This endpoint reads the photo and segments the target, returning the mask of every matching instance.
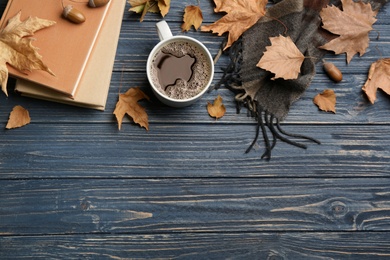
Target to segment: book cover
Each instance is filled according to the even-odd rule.
[[[56,21],[56,25],[37,31],[34,36],[35,40],[33,45],[39,48],[39,54],[43,57],[43,61],[57,76],[53,76],[46,72],[37,70],[24,74],[9,66],[9,74],[17,78],[26,79],[71,96],[75,95],[78,86],[86,64],[91,52],[99,31],[103,23],[104,18],[113,0],[103,7],[95,8],[91,8],[85,3],[63,0],[9,0],[8,4],[3,14],[0,24],[1,29],[5,27],[9,19],[21,11],[21,22],[30,16],[49,20]],[[62,14],[63,8],[62,3],[72,5],[83,13],[87,20],[81,24],[75,24],[63,18]]]
[[[126,0],[110,0],[113,2],[108,11],[106,17],[96,41],[81,78],[79,86],[74,98],[71,98],[55,91],[44,88],[38,84],[24,79],[18,79],[16,82],[15,91],[19,92],[24,96],[58,102],[78,106],[101,110],[105,109],[111,78],[113,65],[115,60],[116,52]]]

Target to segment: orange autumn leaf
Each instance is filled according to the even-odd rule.
[[[303,54],[299,50],[289,36],[287,38],[281,35],[276,37],[270,37],[271,45],[266,47],[266,50],[257,65],[259,67],[275,74],[275,77],[271,79],[282,78],[286,80],[291,79],[296,79],[300,72],[301,65],[305,58]]]
[[[8,74],[7,63],[22,72],[36,70],[42,70],[47,72],[52,75],[55,75],[42,60],[42,56],[38,52],[38,48],[33,46],[32,43],[34,39],[30,37],[33,36],[36,31],[49,27],[55,24],[56,22],[35,17],[30,17],[23,21],[20,20],[21,12],[19,12],[13,17],[9,19],[6,27],[0,31],[0,82],[2,87],[2,91],[8,96],[7,89]]]
[[[349,63],[355,54],[359,53],[360,56],[364,54],[369,45],[369,32],[373,29],[372,26],[376,21],[376,17],[377,11],[373,11],[370,4],[366,4],[362,2],[355,2],[352,0],[342,0],[343,11],[334,6],[329,6],[323,9],[320,13],[323,24],[323,28],[339,36],[328,43],[327,43],[319,48],[333,51],[337,54],[346,53],[347,57],[347,63]]]
[[[121,130],[122,121],[125,114],[129,115],[133,120],[136,123],[143,127],[147,130],[149,130],[148,116],[145,110],[142,106],[138,104],[138,101],[145,99],[149,100],[149,97],[137,87],[138,88],[131,88],[124,94],[119,94],[119,100],[116,105],[116,107],[113,113],[116,117],[118,124],[118,129]]]
[[[378,89],[382,89],[386,94],[390,95],[390,58],[386,58],[384,59],[380,59],[375,62],[371,64],[370,69],[368,74],[368,78],[362,89],[366,94],[370,102],[374,104],[376,97],[376,93]]]
[[[210,25],[206,25],[201,27],[201,31],[211,31],[214,33],[218,33],[218,36],[220,36],[227,32],[228,34],[228,41],[224,49],[229,48],[244,32],[255,24],[259,19],[265,15],[266,11],[266,7],[268,0],[231,0],[227,1],[223,0],[214,0],[216,6],[213,12],[225,12],[226,14],[220,19],[214,23]]]
[[[195,30],[199,30],[198,29],[202,23],[203,19],[202,11],[201,10],[199,6],[195,6],[191,5],[192,6],[187,6],[184,11],[183,22],[184,22],[181,27],[182,29],[182,31],[189,31],[192,25],[193,27],[194,25]]]
[[[215,118],[217,119],[223,117],[226,112],[226,109],[223,103],[223,100],[221,96],[219,94],[218,97],[215,99],[213,104],[212,104],[209,102],[208,101],[207,108],[208,112],[210,116]]]
[[[26,125],[30,123],[31,121],[28,110],[27,110],[21,106],[15,106],[11,112],[9,118],[8,122],[6,126],[6,129],[9,129],[21,127]]]
[[[335,113],[336,111],[335,104],[336,106],[336,95],[334,91],[330,89],[326,89],[321,93],[315,96],[313,100],[314,104],[316,104],[319,108],[320,110],[328,112],[332,112]]]

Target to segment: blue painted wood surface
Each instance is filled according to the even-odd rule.
[[[300,100],[294,104],[284,124],[286,130],[312,136],[322,141],[321,145],[308,143],[308,149],[303,150],[278,141],[270,162],[260,159],[264,146],[260,141],[249,154],[244,152],[255,136],[255,122],[243,111],[237,115],[233,94],[224,88],[206,94],[199,102],[187,108],[175,109],[164,106],[153,96],[146,79],[145,68],[148,53],[159,40],[153,25],[162,18],[156,14],[147,14],[143,23],[139,22],[139,15],[129,12],[129,3],[125,11],[106,110],[102,112],[22,97],[12,92],[13,82],[9,83],[10,97],[0,96],[0,122],[3,126],[0,136],[0,259],[42,258],[91,259],[127,258],[240,259],[374,259],[390,257],[390,118],[390,98],[380,91],[375,105],[371,105],[361,91],[371,63],[382,57],[390,57],[390,7],[386,6],[377,14],[378,21],[370,34],[371,44],[363,57],[355,56],[349,66],[345,62],[345,56],[329,54],[326,59],[335,63],[344,74],[344,80],[336,85],[324,74],[319,63],[313,83]],[[149,115],[150,131],[142,129],[127,119],[119,132],[113,113],[119,94],[138,85],[152,100],[141,102]],[[201,40],[215,56],[223,39],[210,33],[192,31],[183,33],[180,28],[184,6],[198,3],[172,0],[170,12],[166,17],[174,34],[186,34]],[[14,105],[21,105],[29,110],[33,122],[22,128],[5,130],[5,124]],[[337,95],[336,114],[321,112],[312,102],[313,97],[327,88],[333,88]],[[208,116],[205,106],[219,94],[223,97],[228,113],[217,121]],[[223,15],[213,13],[213,2],[201,0],[200,4],[204,15],[204,24],[211,24]],[[216,65],[215,83],[222,77],[221,69],[227,65],[227,57],[222,56]],[[2,11],[7,1],[1,0],[0,5]]]

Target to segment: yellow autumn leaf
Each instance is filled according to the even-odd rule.
[[[8,122],[6,126],[6,129],[9,129],[21,127],[30,123],[31,121],[28,110],[27,110],[21,106],[15,106],[11,112],[9,118]]]
[[[376,93],[378,89],[382,89],[386,94],[390,95],[390,58],[382,58],[371,64],[369,71],[368,77],[362,89],[365,93],[372,104],[374,104],[376,97]]]
[[[218,34],[218,37],[228,32],[228,42],[224,48],[225,50],[231,46],[244,32],[255,24],[259,19],[265,15],[266,11],[266,7],[268,0],[231,0],[227,1],[223,0],[214,0],[216,6],[213,12],[222,12],[227,13],[223,17],[214,23],[210,25],[205,25],[201,27],[201,31],[211,31]]]
[[[130,116],[133,120],[136,123],[143,127],[147,130],[149,130],[148,116],[145,110],[142,106],[138,104],[138,101],[145,99],[149,100],[148,96],[142,92],[140,88],[136,87],[137,88],[131,88],[124,94],[119,94],[119,100],[116,105],[116,107],[113,113],[116,117],[118,124],[118,128],[120,131],[123,119],[126,114]]]
[[[336,95],[334,91],[330,89],[326,89],[321,93],[315,96],[313,100],[314,104],[316,104],[319,108],[321,110],[327,112],[331,112],[335,113],[336,111],[335,104],[336,106]]]
[[[282,78],[286,80],[291,79],[296,79],[299,75],[301,66],[305,58],[303,54],[299,50],[289,36],[285,37],[281,35],[276,37],[270,37],[271,45],[266,47],[264,54],[257,65],[259,67],[275,74],[275,77],[271,79]]]
[[[372,25],[378,20],[374,17],[377,15],[377,11],[373,11],[370,3],[363,3],[362,1],[342,0],[342,9],[332,5],[322,9],[320,13],[323,25],[322,27],[334,34],[340,36],[320,47],[320,48],[335,52],[337,54],[346,53],[347,57],[347,63],[349,63],[355,54],[359,53],[360,56],[364,54],[369,45],[369,32],[373,29]]]
[[[170,0],[158,0],[158,6],[160,10],[161,15],[164,17],[166,16],[170,9]]]
[[[212,104],[209,102],[208,101],[207,108],[208,112],[210,116],[215,118],[217,119],[223,117],[226,112],[226,109],[223,103],[223,100],[221,96],[219,94],[218,97],[215,99],[213,104]]]
[[[192,25],[193,27],[194,25],[195,30],[199,30],[197,29],[201,26],[203,19],[203,17],[202,12],[199,6],[195,6],[191,5],[192,6],[187,6],[184,11],[183,22],[184,22],[181,27],[182,29],[182,31],[189,31]]]
[[[129,11],[133,11],[137,13],[139,13],[143,11],[143,7],[144,8],[146,3],[150,1],[148,0],[128,0],[128,2],[131,6],[131,9],[130,7]]]
[[[42,70],[54,75],[54,73],[43,63],[41,55],[38,53],[38,49],[32,45],[34,39],[30,37],[33,36],[36,31],[49,27],[55,24],[55,22],[34,17],[30,17],[23,21],[20,20],[21,12],[20,12],[8,20],[8,24],[0,33],[0,82],[2,87],[2,91],[8,96],[7,90],[8,72],[7,63],[21,72],[36,70]]]
[[[128,0],[128,2],[131,6],[132,7],[128,10],[137,13],[141,13],[141,17],[140,19],[141,23],[143,21],[145,16],[148,12],[155,13],[160,13],[163,17],[169,12],[170,6],[170,0]]]

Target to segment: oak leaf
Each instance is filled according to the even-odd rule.
[[[138,104],[138,101],[145,99],[149,100],[148,96],[142,92],[140,88],[136,87],[137,88],[131,88],[124,94],[119,94],[119,100],[116,105],[116,107],[113,113],[116,117],[118,124],[118,129],[121,130],[122,121],[125,114],[129,115],[133,120],[136,123],[143,127],[147,130],[149,130],[148,116],[145,110],[142,106]]]
[[[376,97],[376,93],[378,88],[383,90],[386,94],[390,95],[390,58],[386,58],[384,59],[380,59],[375,62],[371,64],[369,71],[367,80],[362,88],[362,89],[366,94],[370,102],[374,104]]]
[[[276,37],[270,37],[271,45],[266,47],[266,50],[257,65],[259,67],[275,74],[275,77],[271,79],[282,78],[287,80],[290,79],[296,79],[300,72],[301,65],[305,58],[303,55],[289,36],[285,37],[281,35]]]
[[[29,36],[33,36],[36,31],[49,27],[55,24],[55,22],[34,17],[30,17],[23,21],[20,20],[21,12],[19,12],[13,17],[9,19],[7,25],[0,33],[0,82],[2,87],[2,91],[8,96],[7,89],[8,74],[7,63],[16,69],[22,72],[37,70],[42,70],[54,75],[54,73],[43,63],[41,55],[38,53],[38,49],[32,45],[33,38]]]
[[[372,26],[377,20],[375,17],[378,11],[373,11],[370,4],[366,4],[362,2],[355,2],[352,0],[342,0],[343,11],[334,6],[329,6],[323,9],[320,13],[323,24],[323,28],[339,36],[331,41],[320,47],[320,48],[333,51],[337,54],[346,53],[347,57],[347,63],[349,63],[355,54],[359,53],[361,57],[365,52],[369,45],[369,32],[373,29]]]
[[[219,94],[218,97],[215,99],[213,104],[212,104],[209,102],[208,101],[207,108],[208,112],[210,116],[215,118],[217,119],[223,117],[226,112],[226,109],[223,103],[223,100],[221,96]]]
[[[31,121],[28,110],[27,110],[21,106],[15,106],[11,112],[9,118],[8,122],[6,126],[6,129],[9,129],[21,127],[30,123]]]
[[[141,23],[143,21],[145,16],[148,12],[153,13],[160,13],[163,17],[169,12],[170,6],[170,0],[129,0],[128,2],[131,6],[132,7],[128,10],[137,13],[141,13],[141,17],[140,19]]]
[[[194,25],[195,30],[199,30],[198,29],[202,23],[203,19],[202,11],[201,10],[199,6],[189,5],[191,6],[186,6],[185,10],[184,11],[183,22],[184,22],[181,27],[182,29],[182,31],[189,31],[192,25],[193,27]]]
[[[335,104],[336,106],[336,95],[334,91],[330,89],[326,89],[321,93],[315,96],[313,100],[314,104],[316,104],[319,108],[320,110],[328,112],[332,112],[335,113],[336,111]]]
[[[226,14],[220,19],[214,23],[210,25],[205,25],[201,27],[201,31],[211,31],[214,33],[218,33],[218,36],[220,36],[227,32],[228,34],[228,41],[224,49],[225,50],[231,46],[244,32],[255,24],[259,19],[265,15],[266,11],[266,7],[268,0],[231,0],[227,1],[223,0],[214,0],[216,6],[213,12],[225,12]]]

